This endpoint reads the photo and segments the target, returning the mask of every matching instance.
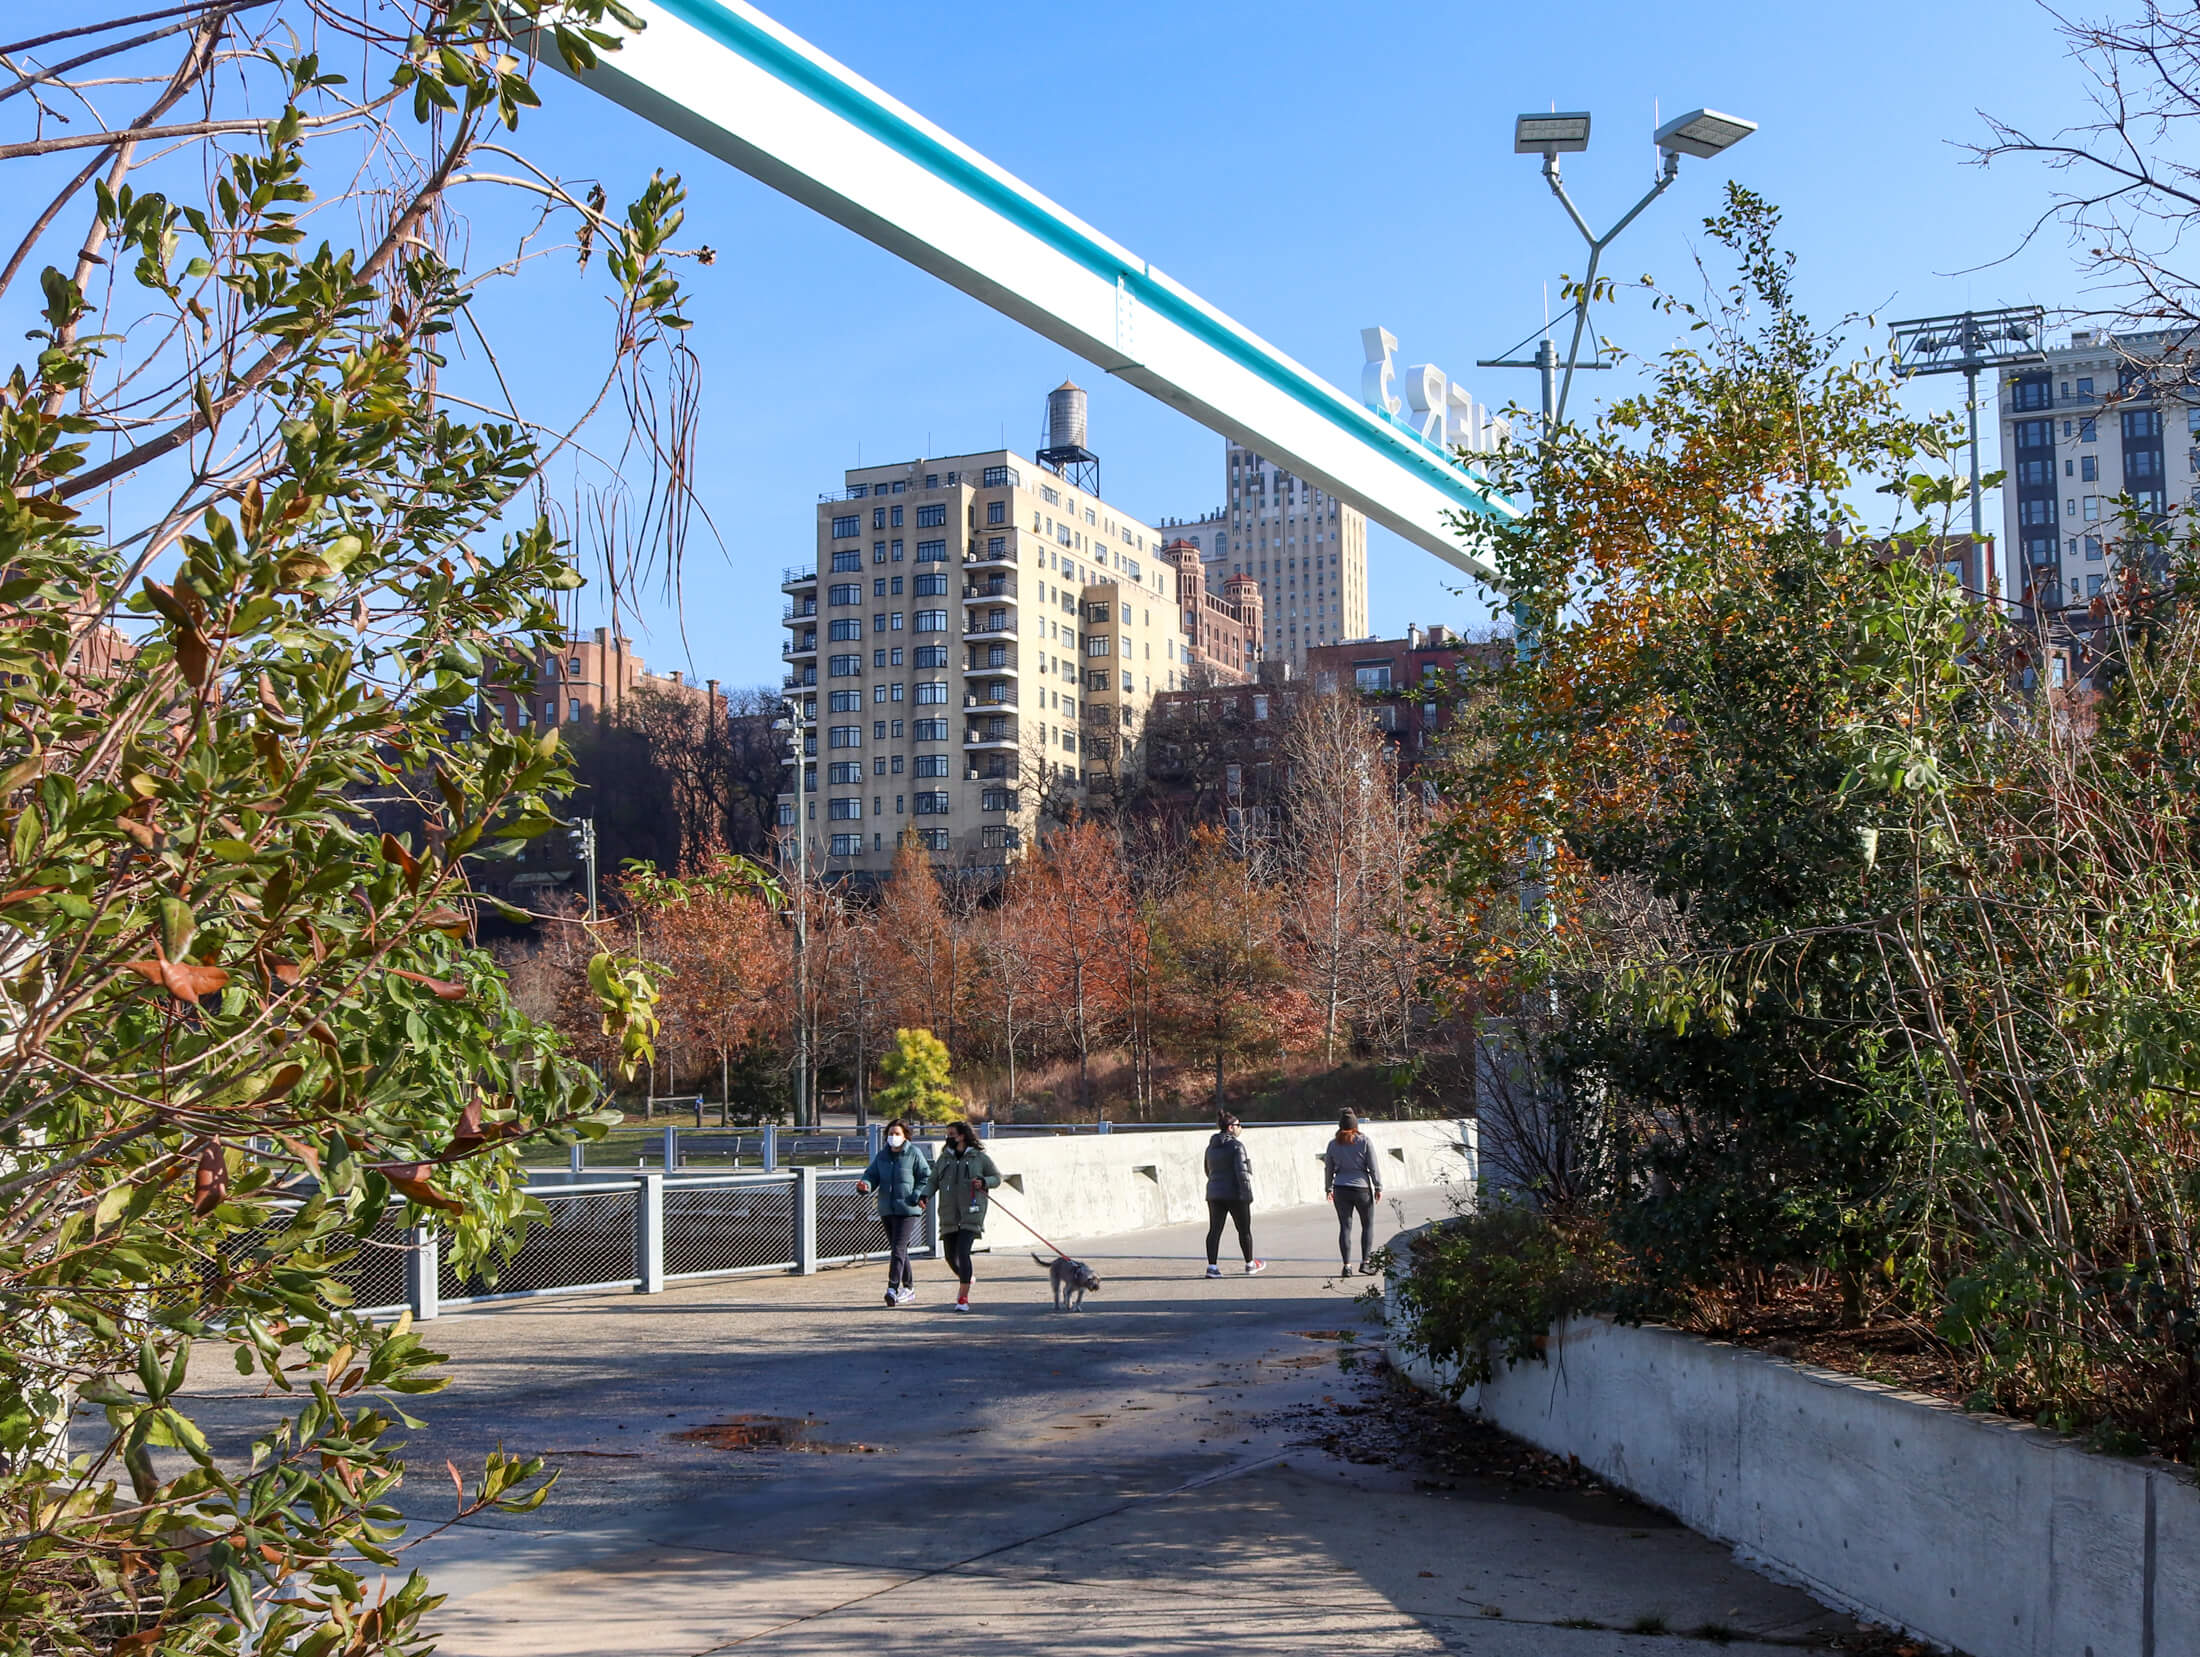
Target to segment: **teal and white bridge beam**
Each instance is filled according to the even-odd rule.
[[[1420,429],[1355,401],[1122,247],[741,0],[634,0],[648,26],[580,77],[581,83],[940,278],[1207,426],[1263,454],[1472,576],[1491,582],[1494,572],[1463,548],[1451,521],[1459,515],[1509,522],[1517,509]]]

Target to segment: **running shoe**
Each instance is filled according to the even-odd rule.
[[[1206,1278],[1220,1278],[1223,1274],[1219,1264],[1210,1264],[1206,1267],[1205,1274]]]
[[[898,1303],[904,1305],[912,1304],[917,1299],[913,1286],[905,1286],[898,1291]]]
[[[1267,1270],[1267,1261],[1257,1258],[1247,1262],[1244,1269],[1247,1276],[1257,1275]]]
[[[1363,1261],[1359,1267],[1360,1275],[1378,1275],[1378,1268],[1371,1262]]]
[[[954,1308],[959,1312],[968,1312],[971,1308],[967,1294],[958,1297]]]
[[[890,1287],[884,1293],[884,1304],[889,1307],[893,1307],[899,1304],[898,1291]]]

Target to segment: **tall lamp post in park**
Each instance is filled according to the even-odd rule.
[[[1544,179],[1589,248],[1589,260],[1576,302],[1569,346],[1562,366],[1545,322],[1537,355],[1529,359],[1483,359],[1478,366],[1535,369],[1540,377],[1542,426],[1541,441],[1546,441],[1564,417],[1575,371],[1608,368],[1608,363],[1580,361],[1580,352],[1603,255],[1621,233],[1676,181],[1682,155],[1711,160],[1758,129],[1755,122],[1708,109],[1697,109],[1663,123],[1653,135],[1661,160],[1650,189],[1601,236],[1594,232],[1564,186],[1559,155],[1586,151],[1593,119],[1587,111],[1525,114],[1516,118],[1514,150],[1518,154],[1540,154]]]

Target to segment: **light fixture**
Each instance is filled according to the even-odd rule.
[[[1660,150],[1705,159],[1714,157],[1757,130],[1756,122],[1706,109],[1698,109],[1677,117],[1661,126],[1655,134],[1655,141]]]
[[[1525,154],[1575,153],[1587,150],[1592,119],[1588,112],[1553,113],[1525,113],[1516,118],[1515,152]]]

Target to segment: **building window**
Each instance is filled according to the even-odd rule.
[[[2089,597],[2098,595],[2103,589],[2104,579],[2102,575],[2094,574],[2086,576],[2086,592]]]
[[[1354,673],[1355,688],[1364,692],[1389,690],[1391,683],[1391,665],[1387,662],[1368,664],[1355,664]]]
[[[862,624],[860,618],[835,618],[828,623],[828,639],[835,642],[859,640],[862,636]]]
[[[2090,522],[2098,521],[2101,516],[2101,498],[2097,495],[2086,495],[2082,499],[2083,520]],[[2035,519],[2019,519],[2026,522],[2039,521]],[[2030,505],[2044,505],[2048,503],[2026,503]]]
[[[1103,657],[1112,655],[1112,635],[1099,634],[1090,636],[1085,640],[1085,654],[1089,657]]]
[[[941,828],[922,828],[911,831],[922,846],[931,851],[944,852],[949,849],[950,842],[949,831]]]
[[[1064,729],[1061,733],[1061,746],[1066,752],[1073,753],[1077,752],[1077,740],[1074,734]]]
[[[835,785],[860,784],[862,778],[862,768],[860,762],[834,762],[828,765],[827,783]]]
[[[1013,487],[1020,486],[1020,475],[1012,468],[1002,465],[997,465],[985,468],[981,475],[981,486],[988,488]]]
[[[914,795],[914,815],[947,815],[951,809],[951,796],[947,790],[920,791]]]
[[[949,775],[949,756],[943,754],[915,755],[914,774],[920,777],[931,777],[944,778]]]
[[[843,573],[857,571],[861,566],[861,551],[835,551],[832,555],[831,568],[834,573]]]
[[[947,647],[943,645],[919,645],[914,648],[912,664],[917,669],[945,669],[948,665]]]
[[[918,542],[916,552],[916,562],[945,562],[947,558],[947,543],[943,540],[928,540]]]
[[[2084,455],[2079,459],[2079,476],[2082,481],[2098,481],[2098,464],[2097,457],[2093,455]]]
[[[862,657],[857,654],[840,654],[829,657],[829,676],[849,676],[861,674],[862,669]]]
[[[1011,789],[991,788],[983,791],[981,798],[981,809],[986,812],[1012,812],[1019,809],[1018,791]]]
[[[796,820],[796,810],[794,801],[789,800],[778,805],[778,823],[780,827],[792,827]]]
[[[916,694],[914,700],[921,705],[942,705],[948,701],[948,684],[944,681],[920,681],[916,686]]]
[[[860,725],[837,725],[829,728],[828,746],[833,749],[847,749],[860,747],[862,739]]]
[[[944,503],[920,505],[917,510],[916,527],[939,527],[944,525],[946,510]]]
[[[2087,561],[2102,561],[2104,555],[2101,538],[2089,535],[2084,538],[2084,555]]]
[[[848,606],[859,605],[863,598],[861,586],[856,583],[838,583],[830,586],[828,590],[828,605],[833,606]]]
[[[945,632],[947,628],[947,611],[942,609],[916,611],[916,622],[914,630],[921,632]]]
[[[943,718],[918,719],[913,722],[912,739],[918,742],[946,742],[948,738],[947,721]]]
[[[946,572],[919,573],[914,579],[913,596],[946,596],[948,589]]]
[[[829,711],[836,713],[859,711],[861,704],[861,690],[833,690],[829,696]]]
[[[2126,410],[2121,416],[2122,435],[2126,442],[2159,438],[2162,434],[2162,423],[2159,411],[2152,409]]]
[[[877,719],[873,724],[873,740],[882,742],[886,737],[886,721]]]
[[[828,816],[830,820],[843,821],[860,820],[863,816],[860,798],[855,796],[836,796],[828,800]]]
[[[904,508],[899,505],[895,505],[890,510],[890,527],[902,527],[904,523]],[[901,492],[898,485],[895,492]]]
[[[995,536],[989,538],[987,544],[987,551],[989,556],[997,557],[1005,555],[1005,537]]]
[[[831,836],[829,855],[835,857],[856,857],[863,853],[863,835],[859,833],[837,833]]]
[[[2095,417],[2083,417],[2078,422],[2078,441],[2085,443],[2097,442],[2097,422]]]
[[[875,531],[886,527],[886,508],[882,506],[873,508],[872,521],[872,526]]]
[[[860,516],[853,514],[834,517],[832,527],[832,534],[835,539],[855,538],[861,533]]]

